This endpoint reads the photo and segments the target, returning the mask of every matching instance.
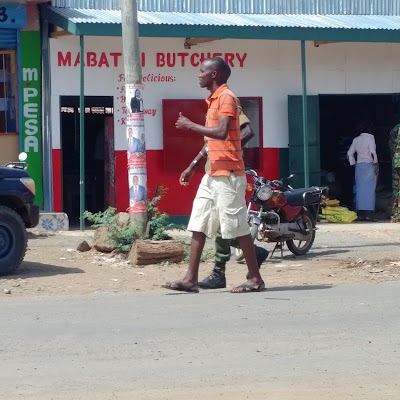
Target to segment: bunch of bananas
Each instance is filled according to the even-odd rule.
[[[324,207],[336,207],[340,206],[340,201],[336,199],[330,199],[325,196],[322,196],[322,203]]]

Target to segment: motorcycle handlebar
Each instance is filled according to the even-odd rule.
[[[266,178],[259,176],[256,171],[250,168],[246,168],[245,170],[246,174],[252,177],[255,181],[260,180],[261,182],[261,179],[264,183],[268,183],[281,187],[285,187],[282,180],[269,180]]]
[[[245,168],[245,173],[250,176],[254,177],[258,177],[258,175],[256,171],[250,168]]]
[[[255,183],[257,180],[262,181],[266,184],[270,183],[271,184],[277,187],[282,190],[286,191],[287,190],[293,190],[293,189],[288,183],[287,185],[282,181],[291,179],[295,176],[293,174],[289,176],[286,178],[278,180],[273,180],[271,181],[266,178],[258,176],[257,172],[254,170],[250,168],[246,168],[245,170],[246,174],[254,178]]]

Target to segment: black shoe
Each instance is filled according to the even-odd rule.
[[[226,279],[224,274],[221,274],[214,271],[212,271],[212,273],[207,277],[205,279],[198,283],[198,286],[202,289],[213,289],[226,288]]]
[[[258,267],[260,268],[262,263],[268,258],[269,252],[265,249],[261,247],[257,246],[255,246],[256,248],[256,255]]]

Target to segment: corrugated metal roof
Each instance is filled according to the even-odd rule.
[[[139,10],[157,12],[226,13],[259,14],[297,14],[345,15],[400,15],[400,0],[137,0]],[[120,9],[120,0],[52,0],[52,5],[56,7],[101,9],[116,10]]]
[[[350,16],[346,15],[276,15],[246,14],[217,14],[195,13],[145,12],[139,10],[138,15],[139,24],[144,25],[150,24],[159,25],[182,25],[195,26],[264,27],[295,28],[323,28],[348,29],[393,30],[400,30],[400,16],[360,16],[354,15]],[[114,10],[98,10],[58,8],[55,11],[63,17],[75,24],[121,24],[121,16],[120,11]]]

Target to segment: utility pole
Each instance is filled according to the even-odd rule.
[[[146,162],[143,96],[141,57],[139,46],[139,30],[137,12],[137,0],[121,0],[121,14],[124,68],[125,78],[125,99],[127,112],[126,125],[127,151],[127,162],[129,186],[129,206],[130,220],[137,228],[138,235],[145,234],[147,222],[147,175]]]

